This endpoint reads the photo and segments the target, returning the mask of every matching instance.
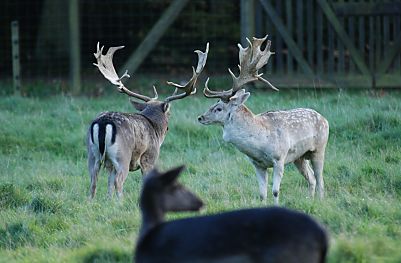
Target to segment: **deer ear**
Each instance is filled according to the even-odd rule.
[[[135,107],[134,108],[138,110],[138,111],[142,111],[146,108],[147,104],[145,103],[138,102],[130,99],[131,104]]]
[[[162,107],[163,111],[164,112],[168,112],[170,109],[170,104],[168,103],[163,103]]]
[[[235,106],[238,106],[243,104],[249,98],[250,94],[249,92],[245,92],[245,91],[246,90],[242,89],[238,91],[237,91],[235,95],[230,98],[229,103]]]
[[[160,175],[160,179],[162,180],[163,184],[167,185],[171,184],[176,181],[176,180],[180,174],[185,168],[185,166],[183,165],[178,167],[177,167],[170,170]]]

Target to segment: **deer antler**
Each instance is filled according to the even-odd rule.
[[[126,71],[120,78],[117,74],[113,64],[113,56],[115,52],[120,49],[124,48],[124,46],[110,47],[105,55],[102,54],[104,46],[101,48],[99,48],[99,41],[97,44],[97,51],[94,55],[98,63],[92,63],[99,69],[103,76],[107,79],[113,84],[117,86],[119,92],[127,94],[128,96],[137,98],[146,102],[157,99],[158,95],[155,86],[153,86],[155,97],[151,98],[147,96],[135,93],[126,88],[122,82],[122,79],[125,77],[129,78],[128,71]]]
[[[259,39],[254,37],[251,42],[247,37],[247,40],[250,46],[244,48],[238,43],[239,51],[239,60],[240,64],[238,65],[240,73],[238,77],[235,76],[233,72],[229,68],[228,70],[233,80],[233,84],[231,89],[226,91],[213,91],[208,88],[208,83],[209,79],[205,82],[205,87],[203,92],[206,98],[219,98],[225,101],[229,101],[229,98],[233,96],[242,86],[250,82],[254,81],[259,80],[266,84],[271,88],[278,91],[271,83],[262,77],[263,73],[258,73],[259,69],[266,65],[270,57],[274,53],[270,51],[271,42],[269,39],[264,50],[261,50],[260,48],[267,38],[268,34],[263,38]]]
[[[181,99],[190,95],[196,94],[196,90],[195,85],[198,77],[201,73],[204,68],[206,63],[209,50],[209,43],[207,43],[205,52],[198,50],[193,51],[198,54],[198,63],[196,69],[192,66],[193,72],[193,74],[191,78],[185,85],[181,85],[168,81],[167,80],[167,84],[176,87],[176,88],[173,94],[165,99],[164,101],[167,102],[172,102],[170,101]],[[179,89],[184,90],[184,92],[180,94],[177,94]]]

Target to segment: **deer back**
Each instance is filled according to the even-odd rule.
[[[258,208],[228,212],[215,215],[189,218],[163,223],[150,230],[137,246],[135,259],[137,263],[150,262],[261,262],[305,262],[312,263],[324,262],[327,249],[327,235],[325,231],[317,222],[307,215],[282,208]]]
[[[111,144],[119,149],[118,151],[128,156],[136,152],[141,153],[150,148],[158,148],[163,141],[167,127],[167,118],[161,122],[154,122],[149,118],[143,115],[135,113],[109,112],[104,112],[99,115],[92,123],[89,130],[89,138],[93,144],[96,141],[94,129],[96,125],[98,125],[99,145],[99,149],[102,155],[104,147],[105,127],[108,123],[113,127]]]
[[[197,211],[204,205],[197,196],[176,181],[183,167],[179,167],[163,173],[153,170],[145,177],[140,198],[140,204],[142,215],[142,220],[141,232],[137,243],[135,255],[135,262],[140,263],[150,262],[154,263],[213,262],[300,262],[314,263],[324,262],[327,249],[327,235],[324,229],[312,218],[305,214],[283,208],[261,208],[240,210],[213,215],[187,218],[168,222],[164,222],[164,213],[171,211]]]
[[[284,111],[272,111],[254,115],[245,105],[241,105],[238,109],[232,112],[230,120],[225,123],[223,131],[223,139],[233,144],[242,152],[250,157],[254,160],[263,161],[267,167],[271,167],[273,159],[277,159],[283,156],[287,156],[286,164],[300,157],[307,152],[311,152],[327,143],[329,131],[329,126],[327,120],[317,112],[311,109],[304,109],[302,108]]]

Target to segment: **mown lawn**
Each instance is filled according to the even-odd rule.
[[[137,200],[142,179],[139,172],[130,173],[124,188],[125,194],[123,202],[106,199],[107,177],[105,172],[101,173],[95,202],[88,202],[89,177],[86,165],[85,133],[90,122],[100,111],[131,111],[131,105],[125,97],[119,94],[97,98],[75,98],[64,96],[40,98],[0,97],[0,262],[99,262],[130,261],[140,224],[140,217]],[[301,91],[262,92],[253,91],[247,104],[254,112],[301,107],[315,108],[329,120],[331,133],[327,150],[324,174],[327,197],[322,201],[307,199],[307,183],[291,164],[286,167],[281,189],[281,205],[309,213],[326,225],[331,235],[330,242],[329,262],[401,262],[401,92],[384,93],[378,96],[366,91],[354,92],[305,90]],[[208,204],[201,214],[215,213],[226,210],[266,205],[259,201],[257,181],[252,167],[243,154],[222,140],[221,128],[214,126],[201,126],[195,119],[215,101],[198,96],[173,103],[169,133],[162,147],[158,166],[162,169],[185,163],[187,168],[181,180]],[[168,219],[190,216],[191,214],[170,215]],[[268,206],[274,202],[269,195]]]

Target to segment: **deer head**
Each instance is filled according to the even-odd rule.
[[[224,124],[227,119],[229,119],[230,113],[235,110],[247,100],[250,95],[250,93],[241,88],[246,84],[258,80],[266,84],[271,88],[278,91],[270,82],[262,77],[263,73],[258,73],[258,70],[268,63],[269,58],[274,53],[270,51],[271,41],[267,41],[265,49],[261,51],[261,47],[267,38],[267,34],[265,37],[260,39],[256,38],[252,38],[252,42],[247,38],[249,46],[244,48],[238,43],[239,51],[239,75],[237,78],[229,68],[228,70],[233,80],[232,88],[225,91],[214,91],[209,89],[208,85],[209,79],[205,82],[205,87],[203,92],[205,97],[210,98],[219,98],[218,102],[210,107],[209,110],[202,115],[198,117],[198,121],[203,124]]]
[[[118,91],[134,98],[141,100],[142,102],[131,100],[132,105],[140,112],[158,112],[168,115],[170,104],[171,101],[182,99],[188,96],[195,94],[196,92],[195,84],[206,63],[209,49],[209,43],[207,43],[205,52],[197,50],[193,52],[198,53],[198,63],[196,69],[192,66],[193,74],[190,80],[185,85],[181,85],[168,81],[167,82],[168,85],[175,87],[174,93],[166,98],[162,101],[158,101],[158,94],[155,86],[153,86],[154,97],[150,97],[136,93],[126,88],[122,81],[125,78],[129,78],[130,76],[127,71],[120,77],[117,74],[113,64],[113,56],[116,51],[123,48],[125,46],[110,47],[105,55],[103,55],[103,45],[100,49],[99,41],[97,44],[97,51],[94,53],[97,63],[93,63],[100,71],[104,77],[114,85],[116,85]],[[184,92],[178,94],[180,90]]]
[[[161,174],[157,169],[154,169],[145,176],[140,197],[140,204],[143,220],[141,230],[141,237],[150,229],[164,221],[164,216],[166,212],[191,211],[197,211],[201,209],[204,203],[194,194],[188,190],[182,185],[177,182],[177,179],[185,167],[181,166]]]
[[[203,202],[194,194],[176,181],[186,166],[179,166],[161,174],[157,169],[154,169],[145,177],[143,185],[142,192],[140,199],[140,205],[142,210],[153,209],[161,210],[163,213],[167,212],[190,211],[198,211],[203,206]]]

